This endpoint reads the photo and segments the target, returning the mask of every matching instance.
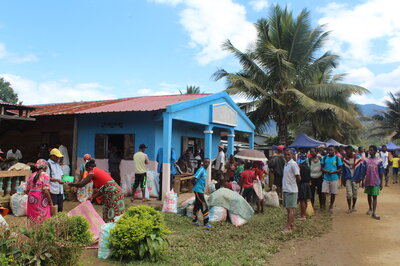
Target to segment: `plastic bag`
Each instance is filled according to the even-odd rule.
[[[307,204],[306,213],[308,216],[314,216],[315,214],[315,213],[314,209],[310,200],[307,200]]]
[[[229,213],[229,216],[231,223],[237,227],[242,225],[248,222],[248,221],[243,218],[239,215],[231,213]]]
[[[238,193],[240,193],[240,186],[236,183],[238,182],[233,181],[235,182],[232,182],[232,190]]]
[[[254,181],[253,186],[255,192],[258,198],[261,200],[264,198],[262,185],[261,182],[262,181],[256,180],[258,181]]]
[[[227,210],[223,207],[218,206],[214,206],[210,208],[209,213],[209,221],[212,222],[221,222],[226,221],[227,215]]]
[[[29,195],[16,193],[12,195],[10,201],[10,205],[12,212],[14,215],[15,216],[26,216],[27,214],[27,208],[28,196]]]
[[[136,199],[141,199],[143,198],[142,189],[141,191],[140,187],[138,187],[135,192],[134,197]],[[145,198],[149,199],[150,198],[148,188],[146,185],[145,192]]]
[[[192,218],[193,216],[193,214],[194,204],[190,204],[192,205],[188,205],[186,209],[186,213],[187,217]]]
[[[169,213],[177,213],[178,199],[178,197],[176,193],[172,190],[168,192],[167,192],[165,196],[165,198],[163,204],[162,212]]]
[[[158,178],[157,174],[153,171],[149,171],[148,173],[147,171],[147,189],[148,187],[149,196],[152,197],[158,198],[159,195],[158,186],[156,186],[156,181],[155,183],[156,178]]]
[[[105,223],[107,224],[103,224],[100,229],[100,236],[98,252],[98,258],[103,259],[108,259],[111,255],[111,250],[108,246],[111,228],[112,229],[114,228],[116,224],[114,223]]]
[[[2,215],[0,215],[0,226],[2,226],[7,227],[8,225],[6,221]]]
[[[134,176],[134,173],[130,174],[128,174],[122,175],[121,180],[121,188],[125,196],[131,196],[132,194],[132,176]]]
[[[83,187],[77,188],[77,193],[76,191],[77,196],[77,200],[82,203],[83,202],[85,202],[93,193],[93,182],[91,181]]]
[[[265,205],[273,207],[275,207],[279,208],[279,197],[276,191],[276,187],[277,186],[273,185],[272,190],[264,194],[264,199]]]
[[[16,192],[19,194],[24,194],[24,192],[26,189],[26,182],[21,182],[21,183],[17,188]]]

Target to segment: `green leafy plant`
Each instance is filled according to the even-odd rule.
[[[155,261],[161,257],[168,245],[167,236],[170,232],[167,228],[165,224],[163,215],[159,211],[147,206],[130,207],[128,210],[117,223],[110,233],[109,244],[112,251],[112,257],[120,259],[147,259]]]
[[[0,265],[10,265],[14,260],[18,259],[21,255],[21,250],[18,248],[17,243],[17,239],[13,236],[13,232],[10,228],[1,227],[0,230]]]

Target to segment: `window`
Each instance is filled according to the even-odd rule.
[[[123,160],[132,160],[133,153],[134,149],[134,134],[96,134],[95,141],[95,159],[107,159],[109,153],[110,147],[115,146],[123,155]]]

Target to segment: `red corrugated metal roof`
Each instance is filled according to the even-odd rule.
[[[19,109],[21,108],[30,109],[35,109],[35,107],[27,106],[19,104],[10,103],[8,102],[0,101],[0,106],[15,107]]]
[[[35,106],[36,110],[30,115],[35,116],[57,115],[76,114],[97,113],[114,112],[146,111],[152,111],[165,109],[168,105],[206,96],[209,94],[183,94],[181,95],[148,96],[141,97],[125,98],[121,99],[100,101],[67,103],[43,105]]]

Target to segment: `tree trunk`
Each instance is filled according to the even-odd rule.
[[[288,139],[289,135],[288,130],[288,122],[286,114],[282,109],[279,116],[279,119],[275,122],[277,122],[278,134],[279,140],[279,144],[287,146],[288,144]]]

